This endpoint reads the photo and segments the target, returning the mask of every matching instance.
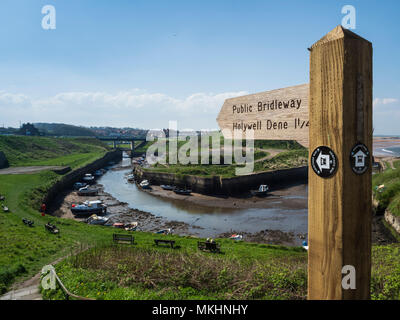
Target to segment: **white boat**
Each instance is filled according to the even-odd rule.
[[[97,225],[103,225],[110,219],[106,217],[102,217],[95,214],[91,215],[86,221],[88,224]]]
[[[150,184],[148,180],[144,180],[139,184],[143,189],[147,189],[150,188]]]
[[[258,190],[251,190],[252,195],[259,196],[263,196],[267,195],[268,191],[269,191],[269,187],[266,185],[260,185]]]
[[[124,225],[124,229],[127,231],[136,231],[136,230],[138,226],[138,222],[130,222],[132,223],[128,223]]]
[[[93,182],[95,178],[92,174],[85,174],[85,175],[82,180],[88,183]]]

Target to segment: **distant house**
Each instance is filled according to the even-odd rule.
[[[24,123],[18,132],[18,134],[22,135],[31,136],[39,136],[40,134],[39,130],[32,124],[28,123],[25,124]]]

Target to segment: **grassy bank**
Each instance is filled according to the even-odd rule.
[[[4,292],[19,276],[29,276],[37,272],[40,267],[63,254],[66,249],[92,238],[92,236],[83,236],[87,226],[80,225],[76,228],[73,221],[61,220],[48,216],[42,217],[38,211],[41,202],[50,187],[63,176],[50,171],[46,171],[36,174],[8,175],[0,175],[0,194],[5,196],[4,204],[12,211],[7,214],[0,209],[0,293]],[[11,166],[44,165],[66,165],[76,168],[84,166],[102,157],[107,151],[107,147],[99,141],[92,139],[62,139],[35,137],[11,137],[0,137],[0,150],[6,154]],[[44,226],[49,221],[56,223],[62,230],[62,236],[58,237],[51,236],[45,231]],[[22,224],[22,218],[34,220],[35,225],[32,229]]]
[[[374,196],[379,202],[379,210],[389,209],[391,213],[397,216],[400,216],[400,160],[393,163],[396,170],[389,167],[384,172],[373,175],[372,182]],[[378,186],[383,184],[385,187],[381,192],[374,189]]]
[[[304,299],[307,288],[307,253],[300,248],[292,248],[253,243],[237,242],[227,239],[216,239],[221,245],[222,254],[200,253],[197,248],[197,239],[172,235],[165,238],[175,240],[179,248],[175,249],[156,247],[153,240],[164,236],[151,233],[134,232],[136,245],[130,246],[111,246],[112,234],[121,231],[113,228],[89,225],[76,221],[48,216],[42,217],[38,211],[38,205],[50,186],[61,177],[49,171],[39,173],[27,175],[0,175],[0,194],[5,195],[7,205],[12,212],[6,214],[0,210],[0,293],[4,293],[16,281],[33,276],[44,266],[79,249],[91,247],[80,254],[68,258],[56,266],[57,273],[69,290],[78,295],[102,299]],[[372,293],[374,299],[399,299],[400,267],[399,245],[373,247]],[[79,167],[100,157],[106,150],[100,148],[98,153],[90,148],[98,148],[96,143],[93,147],[81,146],[85,153],[53,154],[53,158],[41,158],[36,161],[59,161],[62,157],[67,164]],[[59,288],[55,291],[43,291],[45,299],[65,299]],[[54,235],[47,232],[43,226],[49,221],[60,227],[60,235]],[[29,228],[21,222],[23,217],[34,221],[34,228]],[[57,138],[50,142],[57,144]]]
[[[289,248],[224,240],[219,240],[222,246],[223,254],[218,255],[203,253],[196,250],[196,239],[173,237],[182,248],[173,250],[169,248],[162,249],[154,248],[150,234],[136,233],[137,244],[133,246],[118,246],[104,245],[93,248],[65,260],[56,266],[56,270],[61,280],[69,290],[80,296],[103,300],[170,299],[270,299],[274,300],[287,299],[295,300],[306,299],[307,287],[307,254],[299,248]],[[371,298],[377,300],[400,300],[400,245],[395,245],[373,246],[372,261]],[[45,299],[66,299],[62,291],[58,285],[56,290],[42,290]]]
[[[76,167],[89,161],[98,154],[104,154],[108,147],[102,142],[96,139],[90,138],[59,138],[37,137],[13,136],[0,136],[0,150],[4,152],[10,166],[26,166],[49,165],[70,165]]]
[[[308,151],[296,142],[292,141],[274,141],[254,140],[254,173],[275,170],[291,168],[307,165]],[[232,159],[233,164],[224,164],[224,154],[222,149],[220,153],[220,164],[212,164],[212,155],[209,156],[209,164],[201,164],[201,149],[199,140],[198,159],[198,164],[191,164],[185,165],[179,164],[168,164],[168,151],[169,143],[167,146],[166,164],[156,164],[143,170],[178,174],[181,175],[193,175],[205,177],[210,176],[219,176],[224,178],[228,178],[236,176],[236,169],[244,166],[239,164]],[[268,157],[269,152],[265,150],[273,150],[275,149],[284,150],[272,157]],[[177,144],[179,150],[187,141],[179,141]],[[152,143],[149,142],[143,148],[145,152]],[[221,137],[221,145],[224,145],[224,139]]]
[[[106,246],[94,248],[66,260],[57,266],[57,271],[65,285],[81,296],[99,299],[304,299],[306,295],[306,254],[298,249],[288,249],[270,246],[220,240],[224,254],[216,255],[199,252],[196,247],[196,241],[188,238],[176,238],[181,248],[174,250],[169,249],[155,250],[151,242],[145,247],[138,245],[133,248],[125,246]],[[61,291],[43,291],[46,298],[58,299],[63,298]],[[147,240],[141,234],[138,241],[142,242]]]

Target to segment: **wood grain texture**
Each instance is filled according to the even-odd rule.
[[[273,140],[295,140],[308,148],[309,128],[308,105],[309,84],[295,86],[269,91],[228,99],[224,103],[218,116],[217,121],[221,130],[228,129],[233,133],[233,131],[244,133],[244,128],[254,131],[254,139]]]
[[[338,170],[333,177],[326,179],[318,177],[309,166],[309,227],[308,299],[370,299],[371,249],[371,218],[372,214],[371,195],[371,164],[366,174],[358,175],[352,171],[350,163],[350,151],[357,142],[364,143],[372,153],[372,44],[351,32],[339,26],[312,46],[310,58],[310,153],[320,145],[329,146],[338,157]],[[353,265],[356,270],[356,289],[344,290],[341,285],[342,279],[341,269],[345,265]]]

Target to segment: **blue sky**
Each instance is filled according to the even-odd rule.
[[[316,1],[254,1],[216,0],[191,1],[165,0],[161,1],[99,0],[0,0],[0,125],[18,126],[20,122],[61,122],[89,125],[127,126],[149,128],[168,127],[168,120],[178,120],[179,128],[218,128],[215,119],[225,98],[305,83],[309,82],[309,54],[307,48],[340,23],[343,16],[340,9],[349,3],[356,8],[356,32],[374,44],[374,120],[375,134],[400,134],[400,42],[400,1],[338,1],[334,0]],[[56,8],[56,30],[42,30],[42,7],[49,4]]]

